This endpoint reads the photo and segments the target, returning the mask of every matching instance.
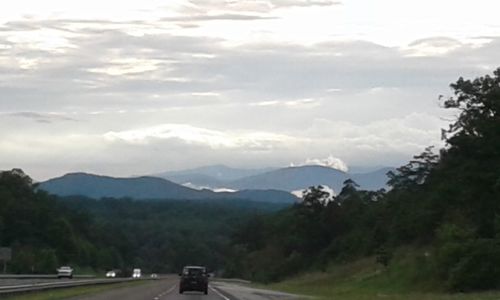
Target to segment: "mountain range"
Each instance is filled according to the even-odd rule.
[[[374,171],[363,173],[348,173],[328,167],[313,165],[308,166],[290,167],[277,169],[241,170],[230,168],[223,166],[214,166],[194,169],[178,172],[168,172],[155,175],[186,186],[210,189],[214,190],[223,189],[241,190],[244,189],[276,189],[291,192],[304,189],[311,186],[320,185],[328,186],[338,193],[341,189],[344,181],[349,178],[358,183],[361,189],[370,190],[376,190],[387,187],[386,183],[388,179],[386,174],[395,168],[381,168]],[[226,175],[226,170],[230,170],[231,174],[238,174],[238,176],[230,176]]]
[[[393,168],[385,168],[366,173],[359,173],[351,174],[327,167],[321,166],[308,166],[290,167],[278,169],[238,169],[220,165],[216,165],[188,170],[162,173],[151,176],[143,176],[127,178],[120,178],[82,173],[72,173],[40,183],[39,188],[53,194],[61,196],[83,196],[96,199],[107,198],[162,199],[186,199],[190,200],[209,199],[233,199],[280,203],[294,203],[298,198],[291,193],[313,186],[322,185],[330,187],[336,193],[340,192],[344,181],[350,178],[359,184],[361,189],[376,190],[386,187],[387,178],[386,173]]]
[[[213,199],[232,199],[280,203],[292,203],[298,200],[295,196],[285,191],[273,190],[272,189],[252,191],[253,190],[245,190],[234,192],[216,192],[207,189],[199,190],[186,187],[172,182],[162,178],[145,176],[130,178],[119,178],[82,173],[70,173],[58,178],[54,178],[39,184],[40,189],[59,196],[83,196],[95,199],[108,198],[128,198],[149,200],[158,199],[175,199],[190,200]]]

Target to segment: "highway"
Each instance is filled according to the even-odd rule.
[[[210,282],[208,295],[196,292],[186,292],[183,294],[179,294],[178,289],[178,283],[179,279],[175,276],[169,277],[152,281],[142,285],[130,287],[119,288],[88,296],[82,296],[70,299],[73,300],[286,300],[299,299],[295,296],[290,294],[281,293],[258,289],[255,289],[232,283],[218,282]]]
[[[178,289],[179,277],[175,275],[169,275],[156,280],[150,280],[143,284],[134,286],[122,287],[105,291],[98,294],[94,294],[87,296],[81,296],[70,299],[75,300],[198,300],[295,300],[299,298],[294,295],[267,290],[252,288],[247,285],[239,283],[241,281],[224,281],[212,280],[209,285],[209,290],[208,295],[196,292],[184,292],[184,294],[179,294]],[[41,279],[0,279],[0,289],[15,286],[41,285],[55,283],[74,283],[88,281],[90,279],[52,279],[45,278]]]

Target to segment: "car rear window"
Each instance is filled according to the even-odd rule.
[[[184,274],[187,275],[192,276],[196,276],[203,275],[205,273],[204,270],[205,269],[197,268],[188,268],[184,270]]]

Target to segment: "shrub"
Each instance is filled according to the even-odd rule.
[[[495,239],[479,239],[468,242],[464,247],[466,251],[458,261],[449,271],[447,284],[449,288],[455,291],[467,291],[474,290],[491,289],[500,287],[500,241]]]

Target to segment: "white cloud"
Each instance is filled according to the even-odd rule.
[[[154,71],[158,69],[159,65],[162,61],[160,60],[149,59],[129,58],[124,59],[112,59],[109,63],[109,67],[105,67],[91,68],[87,70],[90,72],[101,73],[113,76],[120,76],[132,74],[137,74]]]
[[[187,183],[183,183],[182,185],[190,188],[198,190],[202,190],[206,189],[211,190],[218,193],[231,193],[238,192],[238,190],[228,188],[220,187],[201,186],[196,185],[190,182],[185,182]]]
[[[339,1],[325,0],[271,0],[272,5],[276,7],[283,7],[304,6],[324,6],[339,5],[343,2]]]
[[[332,201],[337,194],[334,190],[334,189],[330,187],[327,185],[318,185],[321,186],[323,191],[328,193],[328,196],[322,200],[326,200],[326,203],[322,203],[325,204],[329,202]],[[308,191],[308,187],[304,189],[296,190],[291,192],[291,194],[292,194],[299,198],[303,198],[304,194],[304,192]]]
[[[185,124],[163,124],[158,126],[118,132],[107,132],[103,137],[113,142],[118,140],[134,144],[149,144],[157,140],[177,139],[183,141],[188,144],[195,144],[207,146],[213,149],[228,148],[239,148],[251,150],[270,150],[276,147],[283,146],[296,142],[297,139],[284,135],[267,132],[247,132],[219,131],[196,127]]]
[[[216,188],[212,190],[215,192],[228,192],[233,193],[239,191],[237,190],[226,188]]]
[[[279,106],[291,108],[298,108],[315,107],[320,105],[320,101],[315,99],[309,98],[304,99],[290,100],[280,101],[276,100],[268,101],[253,102],[248,105],[253,106],[262,107],[271,106]]]
[[[265,101],[250,103],[251,106],[273,106],[280,105],[280,102],[275,100],[271,101]]]
[[[221,96],[221,94],[217,92],[195,92],[191,93],[192,96],[207,97],[216,97]]]
[[[348,172],[348,167],[346,163],[342,160],[339,158],[332,156],[334,155],[329,155],[328,157],[324,158],[310,158],[306,159],[303,163],[292,163],[291,166],[297,166],[314,165],[327,167],[339,170],[344,172]]]
[[[407,55],[416,57],[423,56],[435,56],[444,55],[460,48],[463,46],[463,43],[455,39],[444,37],[437,37],[431,38],[421,39],[413,42],[404,48],[408,53]]]

